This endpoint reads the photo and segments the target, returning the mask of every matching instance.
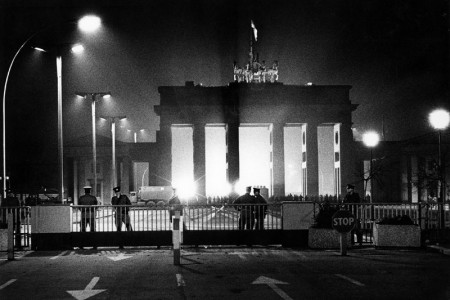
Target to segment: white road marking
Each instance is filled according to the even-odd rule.
[[[176,274],[177,281],[177,285],[180,287],[181,286],[185,286],[185,282],[182,275],[180,274]]]
[[[94,286],[96,285],[100,278],[98,277],[93,277],[93,278],[84,290],[67,291],[67,293],[68,293],[78,300],[83,300],[87,299],[104,291],[106,291],[106,289],[93,290]]]
[[[288,283],[276,280],[276,279],[269,278],[264,276],[261,276],[255,280],[252,284],[265,284],[267,285],[277,293],[282,299],[287,300],[293,300],[292,298],[277,286],[277,284],[288,284]]]
[[[360,282],[346,276],[341,274],[335,274],[335,276],[339,277],[352,283],[359,286],[365,286],[364,284]]]
[[[302,259],[306,259],[307,258],[303,253],[296,251],[290,251],[290,253],[296,255],[296,256],[300,256]]]
[[[114,261],[118,261],[123,260],[129,258],[133,257],[132,256],[124,254],[125,253],[119,253],[118,255],[114,256],[105,256],[108,258]]]
[[[11,284],[15,282],[17,279],[12,279],[7,282],[0,286],[0,290],[1,290]]]
[[[56,256],[49,258],[53,260],[59,258],[57,257],[64,256],[67,252],[68,254],[68,250],[62,252]]]
[[[243,260],[247,260],[247,258],[248,257],[244,256],[249,254],[245,252],[232,252],[228,254],[235,255],[236,255]]]

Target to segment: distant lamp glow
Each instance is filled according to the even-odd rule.
[[[374,147],[378,145],[380,138],[378,133],[374,132],[367,132],[363,134],[363,143],[368,147]]]
[[[91,15],[89,15],[82,18],[78,21],[78,25],[79,29],[85,32],[93,32],[97,30],[100,26],[101,24],[101,20],[99,17]]]
[[[44,49],[39,47],[31,47],[34,49],[41,52],[48,52]]]
[[[429,114],[429,121],[431,125],[434,129],[441,130],[445,129],[449,126],[450,120],[450,113],[443,109],[438,109],[436,110],[435,110]]]
[[[105,99],[107,99],[111,98],[111,94],[107,94],[103,95],[104,100]]]
[[[71,49],[72,52],[76,54],[82,53],[84,50],[84,46],[80,44],[76,44],[78,45],[73,46]]]

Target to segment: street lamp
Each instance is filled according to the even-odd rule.
[[[114,188],[117,184],[116,167],[115,144],[115,134],[116,120],[121,120],[126,119],[126,116],[102,116],[101,118],[105,119],[109,121],[111,125],[112,141],[112,170],[111,168],[112,176],[112,181],[111,181]]]
[[[59,194],[62,201],[64,192],[63,183],[63,151],[62,128],[62,83],[61,85],[62,78],[61,74],[62,62],[60,54],[58,53],[56,61],[57,65],[58,95],[58,164],[59,168],[58,172],[59,176]],[[35,32],[27,38],[15,53],[9,65],[5,81],[3,92],[3,122],[2,126],[3,130],[2,134],[3,136],[3,178],[6,178],[6,104],[6,93],[9,76],[13,65],[18,55],[24,47],[31,40],[37,35],[60,24],[53,24]],[[92,32],[99,28],[101,21],[97,16],[89,15],[78,20],[78,26],[81,31],[88,32]],[[6,198],[6,183],[4,180],[3,187],[3,198]],[[70,20],[66,23],[73,23],[77,21]],[[73,50],[77,52],[77,49]]]
[[[373,200],[374,191],[373,178],[373,148],[377,146],[379,142],[380,139],[379,134],[373,131],[369,131],[369,132],[364,133],[362,137],[363,138],[363,142],[366,146],[366,147],[370,148],[370,165],[369,176],[366,181],[364,194],[366,194],[367,182],[369,179],[371,183],[371,192],[370,201],[372,204]]]
[[[93,166],[94,178],[93,195],[97,197],[97,170],[96,147],[96,126],[95,122],[96,118],[95,113],[95,104],[97,100],[97,96],[105,98],[109,98],[112,94],[109,92],[75,92],[76,95],[85,98],[83,99],[87,99],[91,100],[92,116],[92,131],[93,137],[92,135],[93,155]]]
[[[446,194],[445,190],[446,190],[445,174],[442,162],[441,153],[441,132],[446,129],[449,125],[450,121],[450,116],[449,112],[443,109],[436,109],[429,114],[429,121],[432,127],[438,131],[438,169],[439,175],[438,173],[440,184],[440,198],[439,202],[442,203],[441,211],[440,216],[440,222],[441,228],[445,228],[445,218],[443,206],[445,199]]]

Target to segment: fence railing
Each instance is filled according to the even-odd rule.
[[[267,230],[282,229],[282,204],[258,205],[232,205],[224,204],[222,205],[194,205],[184,206],[182,212],[184,228],[188,230],[228,230],[251,229],[263,229]],[[170,206],[117,206],[104,205],[100,206],[72,206],[72,232],[92,231],[103,232],[118,231],[118,225],[124,232],[127,228],[126,224],[130,224],[133,231],[160,231],[171,230]],[[252,228],[240,226],[240,222],[248,222]]]
[[[26,206],[20,207],[0,207],[0,228],[5,229],[7,228],[8,220],[8,215],[11,214],[13,218],[14,243],[14,247],[18,248],[25,247],[29,247],[31,238],[31,208]]]
[[[189,205],[183,206],[183,217],[184,229],[193,231],[210,230],[279,230],[283,229],[283,205],[280,203],[264,205],[235,205],[223,203],[211,205]],[[125,225],[130,224],[132,231],[167,231],[172,230],[170,206],[144,206],[140,205],[122,206],[101,205],[93,207],[89,206],[71,206],[70,215],[72,223],[71,232],[81,232],[85,226],[86,231],[93,231],[94,227],[96,232],[113,232],[118,231],[118,222],[123,232],[130,228]],[[450,204],[418,203],[356,203],[352,204],[345,204],[345,208],[353,212],[359,221],[360,230],[363,234],[363,242],[371,244],[373,223],[384,218],[402,215],[407,215],[424,230],[431,230],[445,228],[450,228]],[[15,247],[30,247],[31,233],[31,207],[0,207],[0,227],[6,228],[8,213],[12,213],[14,220]],[[314,217],[325,203],[314,203]],[[337,203],[326,204],[336,207],[342,206]]]

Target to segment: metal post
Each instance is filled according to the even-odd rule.
[[[181,242],[180,225],[180,210],[175,210],[175,214],[173,218],[172,240],[173,242],[174,263],[174,265],[180,265],[180,261],[181,251],[180,246]]]
[[[7,249],[8,255],[8,260],[14,260],[14,224],[13,211],[10,209],[9,208],[7,226],[8,226],[7,233],[8,238]]]
[[[94,179],[93,194],[96,198],[97,196],[97,167],[96,146],[96,133],[95,112],[95,101],[96,96],[95,94],[91,95],[92,105],[91,103],[92,111],[92,140],[93,146],[92,144],[93,150],[93,165]]]
[[[115,118],[112,118],[111,126],[112,138],[112,182],[114,188],[117,184],[116,171],[116,165],[115,146]]]
[[[63,175],[64,177],[63,164],[63,145],[62,110],[62,57],[58,54],[56,58],[57,72],[58,104],[58,164],[59,184],[58,186],[59,200],[62,204],[64,197],[64,182]]]
[[[440,229],[445,229],[445,214],[444,210],[445,200],[445,185],[443,169],[442,165],[441,148],[441,130],[438,130],[438,165],[439,169],[440,189],[439,203],[440,217]]]
[[[346,256],[347,254],[347,234],[345,231],[344,233],[340,233],[340,250],[341,256]]]

